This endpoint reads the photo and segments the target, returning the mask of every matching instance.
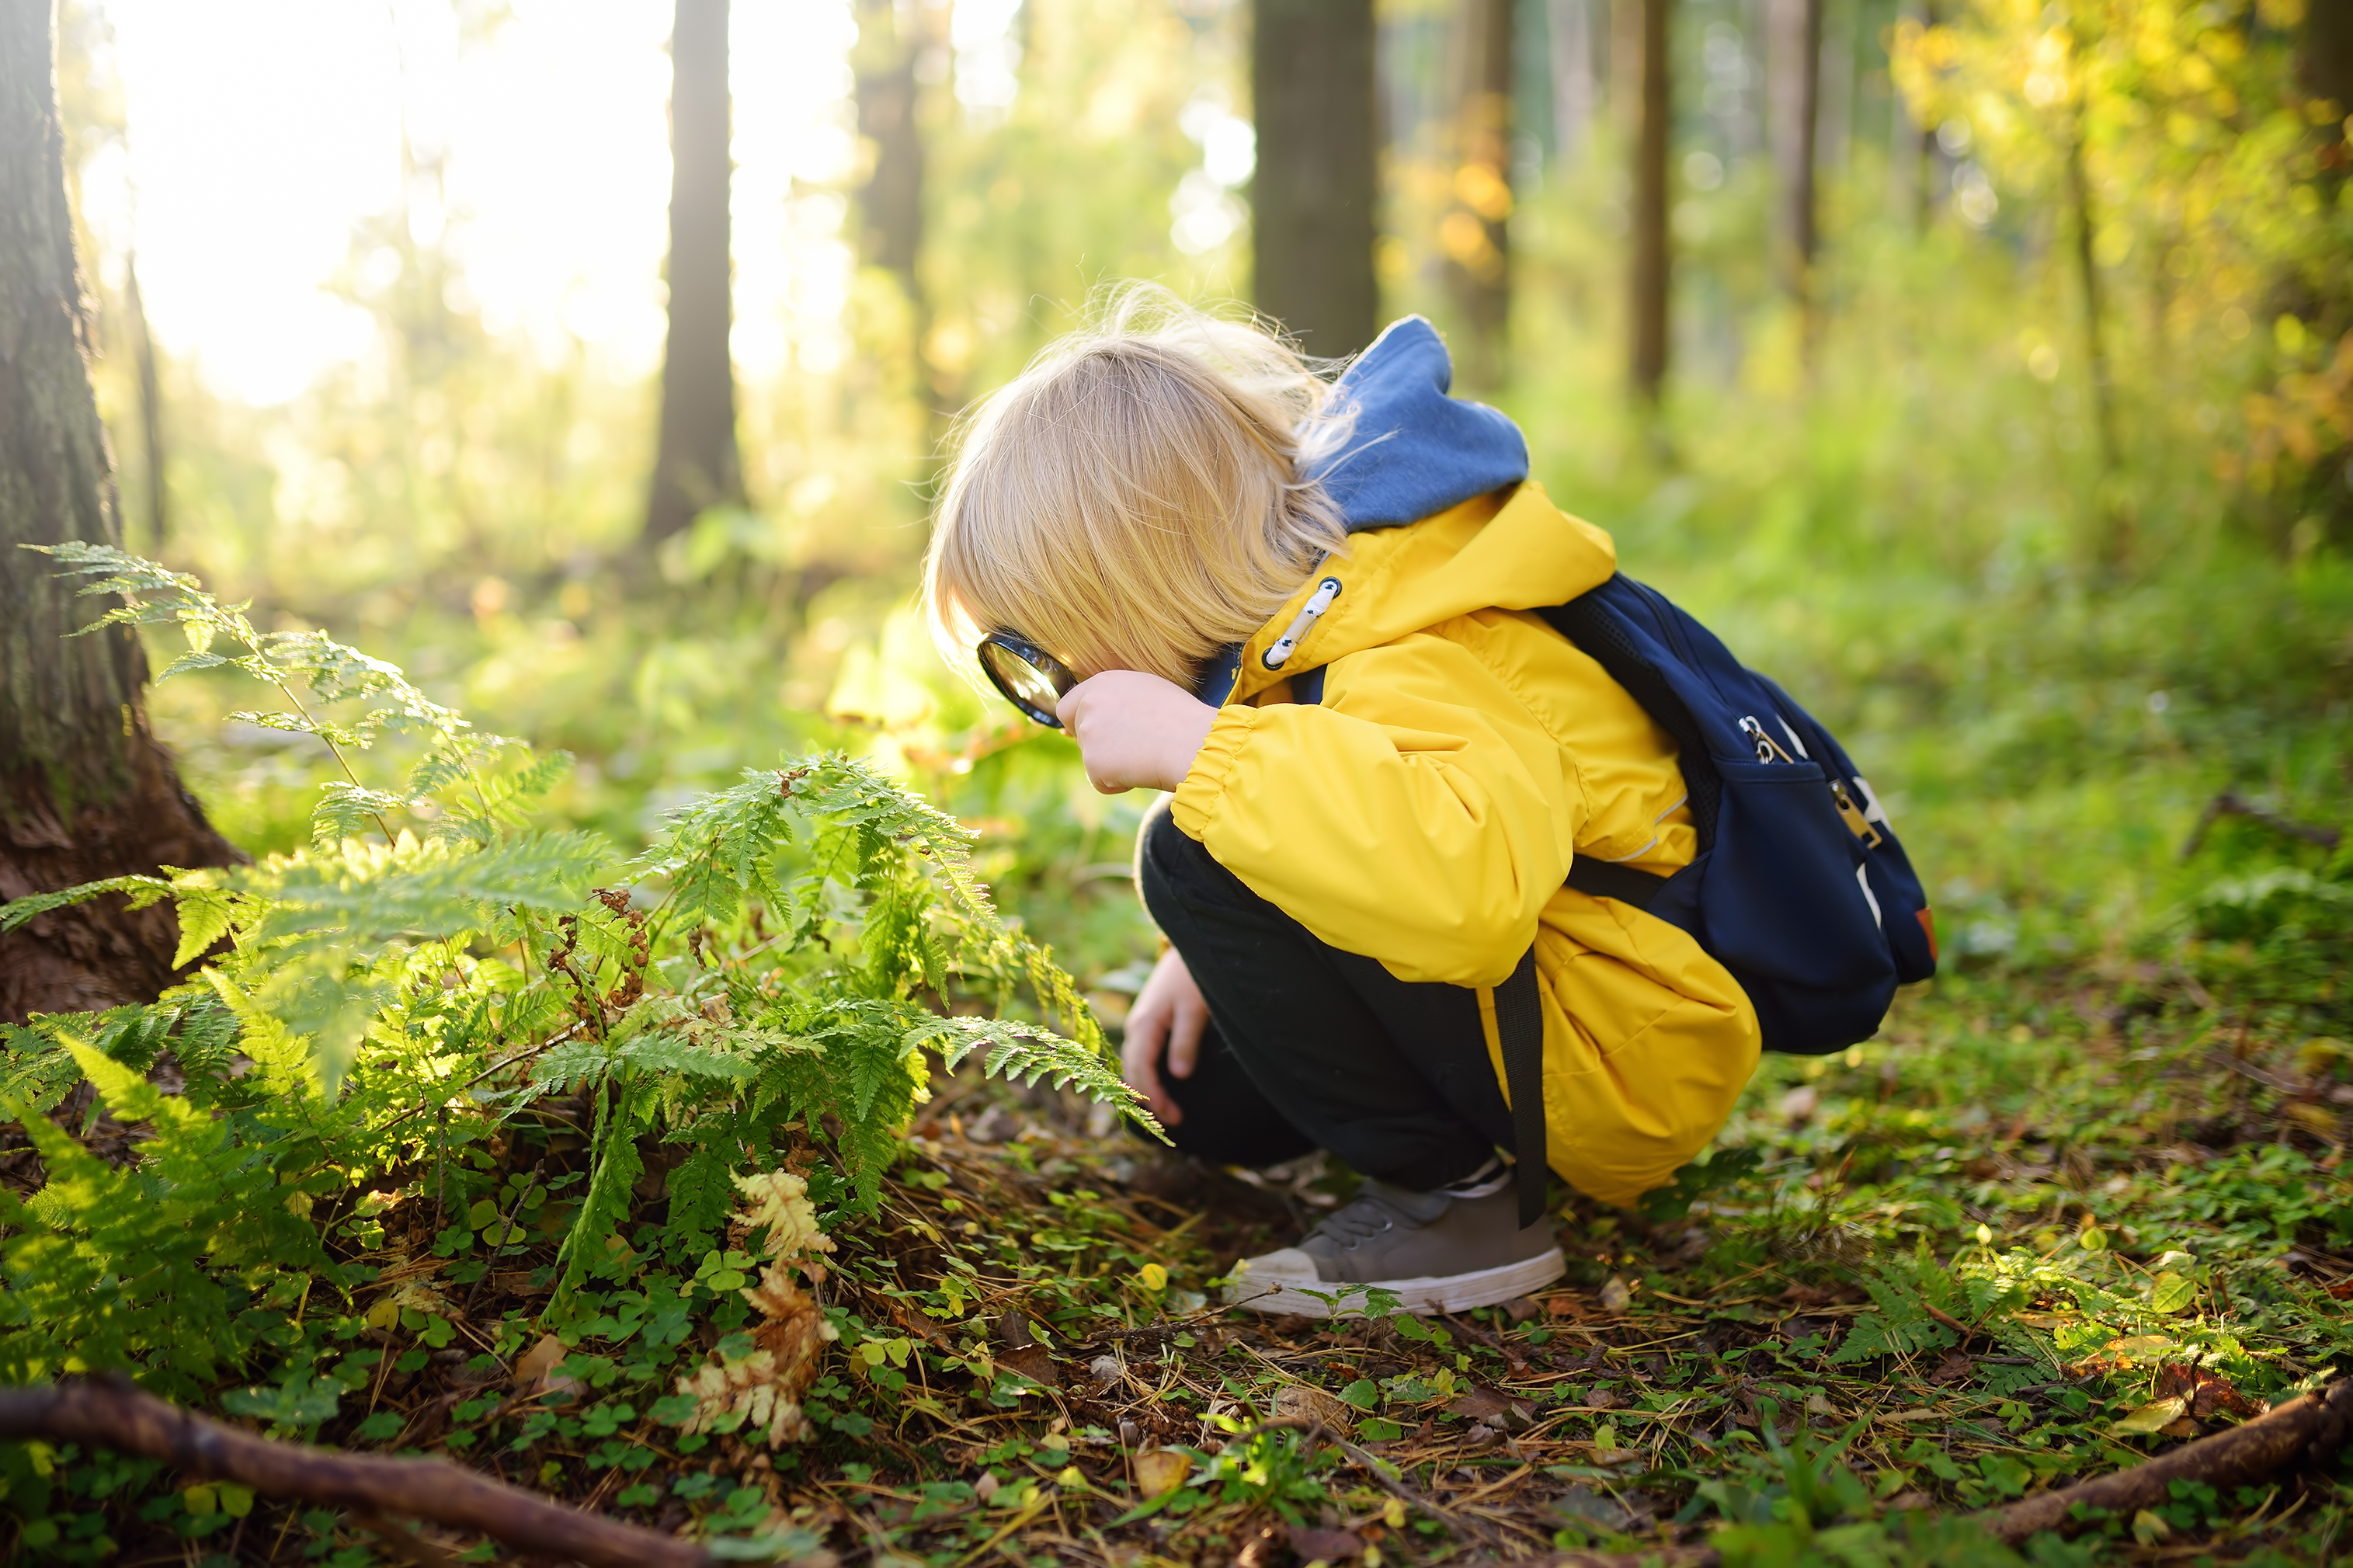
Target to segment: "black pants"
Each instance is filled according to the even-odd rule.
[[[1167,1131],[1178,1149],[1217,1163],[1266,1165],[1323,1147],[1362,1173],[1420,1192],[1471,1175],[1513,1139],[1510,1116],[1485,1047],[1475,992],[1461,987],[1399,981],[1374,959],[1332,948],[1250,888],[1174,824],[1164,808],[1148,818],[1138,843],[1138,881],[1147,909],[1184,959],[1208,1001],[1210,1020],[1192,1077],[1161,1076],[1185,1118]]]

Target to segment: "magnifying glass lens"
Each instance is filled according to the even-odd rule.
[[[1049,675],[1002,644],[989,641],[982,645],[978,652],[997,683],[1017,702],[1042,715],[1052,715],[1061,694]]]

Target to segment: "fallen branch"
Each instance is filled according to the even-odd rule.
[[[2275,832],[2333,850],[2341,842],[2341,832],[2337,829],[2302,822],[2256,805],[2236,792],[2229,789],[2216,796],[2203,810],[2179,855],[2184,862],[2195,857],[2215,822],[2224,816],[2237,816],[2254,821]]]
[[[2126,1515],[2166,1499],[2170,1481],[2193,1480],[2220,1489],[2254,1480],[2287,1466],[2309,1451],[2329,1454],[2343,1441],[2353,1420],[2353,1379],[2290,1401],[2228,1430],[2183,1445],[2144,1463],[2062,1489],[2044,1493],[1978,1516],[1995,1536],[2011,1543],[2041,1531],[2069,1527],[2074,1505]]]
[[[2034,1534],[2081,1527],[2073,1509],[2126,1515],[2167,1500],[2170,1482],[2196,1481],[2220,1489],[2257,1480],[2309,1456],[2325,1460],[2353,1431],[2353,1380],[2343,1380],[2325,1391],[2305,1394],[2231,1429],[2185,1444],[2140,1465],[1971,1516],[1995,1538],[2013,1545]],[[1721,1555],[1711,1546],[1652,1548],[1631,1554],[1573,1552],[1551,1555],[1519,1566],[1527,1568],[1719,1568]]]
[[[186,1476],[230,1481],[265,1495],[349,1510],[361,1526],[379,1531],[378,1515],[406,1517],[486,1535],[522,1552],[607,1568],[705,1568],[713,1561],[701,1546],[666,1534],[577,1510],[443,1461],[372,1457],[262,1438],[156,1399],[118,1375],[103,1375],[84,1381],[0,1390],[0,1439],[70,1442],[165,1461]]]

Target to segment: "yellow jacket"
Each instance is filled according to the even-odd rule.
[[[1720,1127],[1757,1064],[1760,1031],[1752,1007],[1732,977],[1685,932],[1633,908],[1565,887],[1573,855],[1589,855],[1664,874],[1688,863],[1696,847],[1673,742],[1600,667],[1529,610],[1567,601],[1610,577],[1615,547],[1604,531],[1559,511],[1532,482],[1503,497],[1481,497],[1410,525],[1354,535],[1350,557],[1332,560],[1243,649],[1240,679],[1172,802],[1173,821],[1250,886],[1333,947],[1376,959],[1400,979],[1479,987],[1490,1053],[1503,1079],[1491,995],[1534,941],[1545,1015],[1545,1080],[1550,1165],[1582,1192],[1621,1206],[1666,1181]],[[1286,662],[1286,671],[1327,668],[1320,705],[1292,703],[1285,672],[1266,672],[1261,659],[1326,576],[1343,588]]]

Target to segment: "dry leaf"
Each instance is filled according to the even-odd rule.
[[[1184,1454],[1163,1449],[1136,1455],[1134,1463],[1138,1487],[1147,1499],[1158,1497],[1181,1486],[1192,1471],[1192,1460]]]
[[[1612,1276],[1601,1287],[1599,1294],[1599,1304],[1604,1311],[1615,1314],[1625,1312],[1630,1305],[1631,1292],[1623,1277]]]
[[[1351,1531],[1319,1529],[1292,1524],[1287,1528],[1290,1548],[1302,1562],[1335,1562],[1360,1555],[1365,1546],[1362,1539]]]
[[[545,1336],[514,1362],[513,1376],[518,1387],[528,1387],[543,1383],[566,1354],[566,1349],[560,1339],[552,1334]]]
[[[1533,1424],[1533,1408],[1525,1402],[1513,1399],[1498,1391],[1482,1385],[1473,1384],[1448,1406],[1450,1414],[1482,1421],[1499,1429],[1507,1427],[1524,1429]]]
[[[773,1260],[808,1259],[811,1254],[833,1252],[835,1244],[818,1229],[805,1178],[787,1170],[750,1176],[730,1176],[734,1185],[752,1203],[732,1218],[732,1229],[744,1234],[765,1228],[767,1233],[766,1255]],[[822,1267],[811,1259],[801,1264],[814,1285],[824,1278]]]
[[[1967,1355],[1958,1351],[1947,1352],[1940,1362],[1928,1375],[1928,1381],[1933,1383],[1946,1383],[1962,1381],[1970,1376],[1975,1369],[1975,1362]]]
[[[825,1345],[839,1336],[792,1271],[798,1268],[814,1283],[824,1278],[823,1267],[809,1255],[832,1250],[833,1243],[818,1230],[803,1177],[781,1171],[733,1181],[752,1204],[732,1219],[738,1234],[765,1227],[769,1261],[759,1282],[738,1291],[761,1319],[752,1331],[753,1351],[743,1358],[730,1359],[714,1351],[710,1361],[675,1383],[678,1393],[693,1395],[697,1407],[682,1429],[691,1434],[714,1430],[722,1418],[736,1417],[735,1431],[765,1434],[769,1447],[815,1436],[801,1405],[801,1396],[818,1374]]]
[[[2219,1413],[2245,1417],[2261,1414],[2265,1407],[2239,1390],[2229,1380],[2213,1372],[2187,1363],[2160,1363],[2153,1390],[2153,1398],[2182,1397],[2188,1401],[2188,1414],[2203,1419]]]
[[[1350,1429],[1350,1409],[1325,1390],[1303,1384],[1290,1384],[1277,1392],[1273,1404],[1273,1414],[1277,1418],[1312,1421],[1344,1435]]]

